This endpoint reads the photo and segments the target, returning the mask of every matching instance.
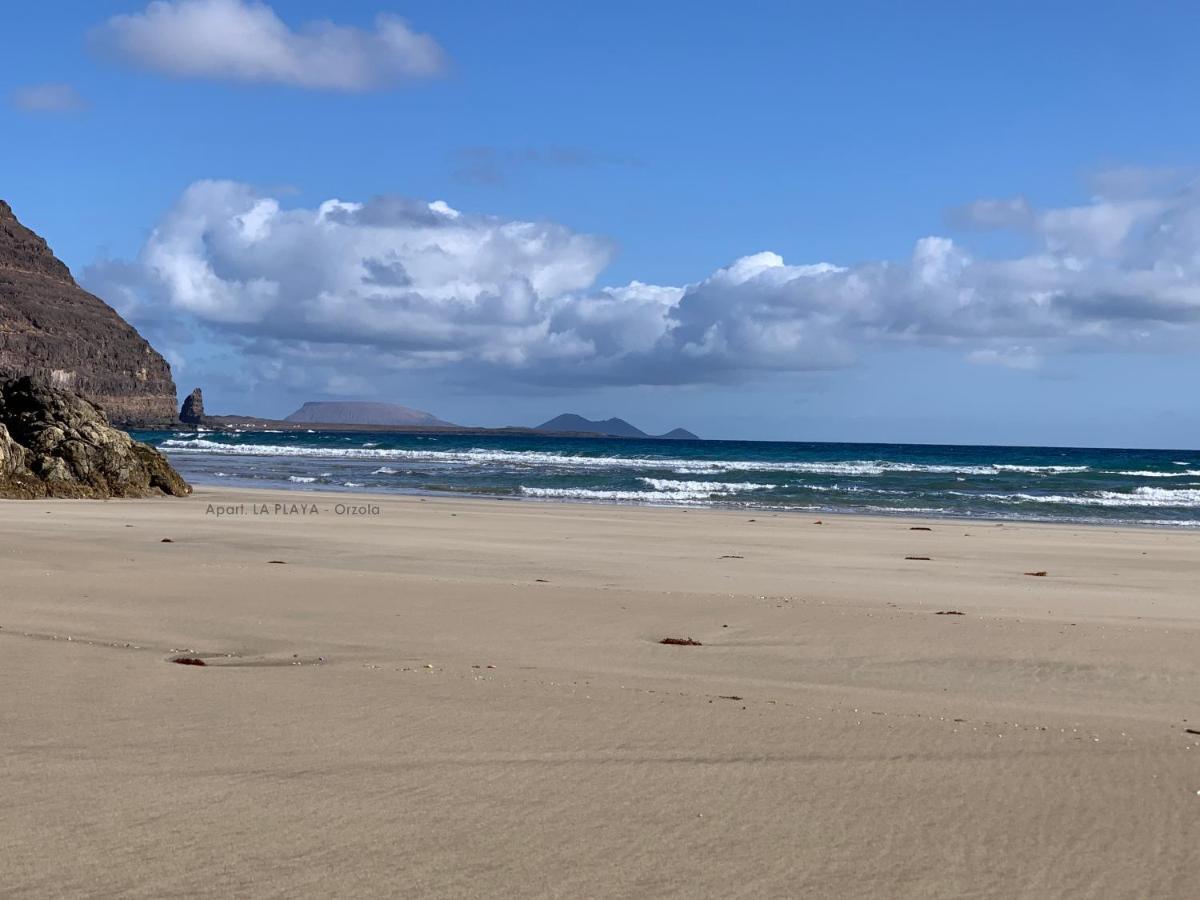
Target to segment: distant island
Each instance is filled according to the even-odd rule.
[[[310,401],[304,403],[299,409],[286,417],[285,421],[300,424],[386,425],[456,427],[453,423],[442,420],[430,413],[396,404],[381,402],[339,401]]]
[[[674,440],[700,440],[698,436],[682,428],[676,428],[662,435],[651,435],[620,418],[611,418],[602,421],[590,420],[576,414],[564,413],[534,428],[537,432],[574,432],[615,437],[667,439]]]
[[[212,415],[206,413],[202,390],[197,388],[185,399],[177,419],[182,425],[204,428],[233,428],[242,430],[329,431],[380,431],[404,433],[440,433],[486,435],[528,435],[617,437],[641,439],[701,440],[693,433],[679,427],[662,435],[650,435],[618,417],[596,422],[574,414],[562,414],[536,427],[512,426],[497,428],[458,425],[438,418],[431,413],[393,403],[358,401],[309,401],[282,420],[240,415]]]

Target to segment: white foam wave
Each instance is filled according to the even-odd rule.
[[[1037,495],[1025,493],[969,495],[1004,503],[1041,504],[1057,504],[1083,506],[1118,507],[1164,507],[1185,508],[1200,507],[1200,489],[1172,489],[1140,487],[1131,492],[1098,491],[1079,495]]]
[[[391,475],[398,474],[398,470],[385,466],[383,466],[373,471],[371,474],[376,475]]]
[[[1163,472],[1147,470],[1134,470],[1130,471],[1118,471],[1111,474],[1134,477],[1155,478],[1167,478],[1190,477],[1200,476],[1200,470],[1189,470],[1174,472]]]
[[[365,447],[354,448],[305,447],[292,445],[238,444],[202,439],[168,439],[160,445],[162,449],[174,452],[209,453],[236,455],[363,459],[394,459],[479,466],[496,465],[582,469],[668,469],[679,475],[714,475],[735,472],[777,472],[801,474],[854,476],[876,476],[894,473],[904,473],[989,476],[1009,472],[1036,474],[1067,474],[1088,471],[1088,466],[961,465],[912,463],[878,460],[812,461],[691,460],[674,458],[640,457],[588,456],[542,451],[517,451],[476,448],[462,451]]]
[[[1036,465],[994,464],[992,468],[999,472],[1008,472],[1032,474],[1070,474],[1088,471],[1090,466],[1079,466],[1047,465],[1040,466]]]
[[[297,476],[293,475],[288,477],[288,481],[295,483],[303,483],[301,484],[315,483],[318,479],[315,477]]]
[[[522,494],[530,497],[635,502],[696,502],[708,500],[712,497],[712,492],[704,491],[636,491],[602,490],[567,488],[538,488],[522,486],[520,490]]]
[[[714,494],[736,493],[746,491],[770,490],[775,489],[777,485],[766,484],[751,482],[717,482],[683,481],[665,479],[645,478],[638,479],[649,486],[656,492],[690,492]]]

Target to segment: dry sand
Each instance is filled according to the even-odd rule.
[[[828,517],[566,505],[373,496],[379,515],[336,516],[340,495],[200,490],[192,499],[136,502],[0,502],[0,893],[7,897],[162,896],[645,897],[1195,897],[1200,895],[1200,734],[1200,653],[1200,534],[1173,531]],[[273,515],[274,503],[316,502],[319,515]],[[247,504],[244,515],[208,516],[209,503]],[[662,637],[694,637],[702,646],[660,646]],[[169,663],[177,655],[205,657],[205,668]]]

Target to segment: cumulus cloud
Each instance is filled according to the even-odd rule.
[[[91,45],[104,55],[135,66],[174,77],[285,84],[305,88],[362,91],[386,87],[407,79],[426,78],[442,74],[446,65],[445,53],[433,37],[413,31],[403,19],[383,13],[376,17],[373,31],[323,21],[309,22],[296,32],[283,22],[267,4],[250,0],[154,0],[140,13],[114,16],[90,33]]]
[[[556,356],[575,340],[570,335],[550,333],[548,322],[560,299],[590,287],[613,255],[610,242],[553,224],[515,221],[461,213],[444,203],[385,196],[363,204],[330,200],[313,209],[284,209],[278,200],[233,182],[200,182],[189,188],[153,232],[135,264],[107,261],[89,268],[89,282],[131,317],[159,323],[166,310],[229,333],[266,340],[369,346],[425,364],[470,361],[518,368],[537,356]]]
[[[16,108],[27,112],[42,113],[69,113],[82,111],[87,108],[87,102],[72,85],[65,83],[43,83],[18,87],[10,93],[10,102]]]
[[[190,187],[157,225],[136,260],[99,262],[85,273],[88,284],[142,326],[174,346],[199,328],[240,346],[247,356],[292,367],[303,359],[343,375],[418,367],[447,367],[459,380],[507,378],[531,383],[620,384],[704,383],[739,379],[755,373],[814,370],[851,365],[872,347],[904,345],[956,348],[972,362],[1030,370],[1050,354],[1074,351],[1195,347],[1200,341],[1200,189],[1195,185],[1156,194],[1096,200],[1078,207],[1042,210],[1015,205],[1037,246],[1025,256],[982,258],[947,237],[921,237],[907,259],[842,266],[824,262],[791,265],[773,251],[746,256],[688,285],[596,285],[614,250],[609,241],[548,222],[529,222],[457,211],[445,203],[382,196],[364,203],[329,200],[314,208],[286,208],[279,199],[234,182],[199,182]]]

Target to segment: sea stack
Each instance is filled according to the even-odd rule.
[[[127,433],[108,424],[102,411],[90,401],[70,392],[55,388],[30,377],[0,381],[0,497],[23,499],[51,497],[84,498],[186,496],[192,490],[157,450],[133,440]]]
[[[54,256],[44,239],[20,223],[9,206],[0,199],[0,377],[36,376],[52,386],[78,393],[103,409],[112,423],[121,426],[169,425],[175,421],[176,392],[168,363],[142,337],[109,306],[77,285],[66,265]]]
[[[183,403],[179,415],[179,419],[183,424],[194,425],[202,424],[205,415],[202,391],[198,386],[188,396]]]

